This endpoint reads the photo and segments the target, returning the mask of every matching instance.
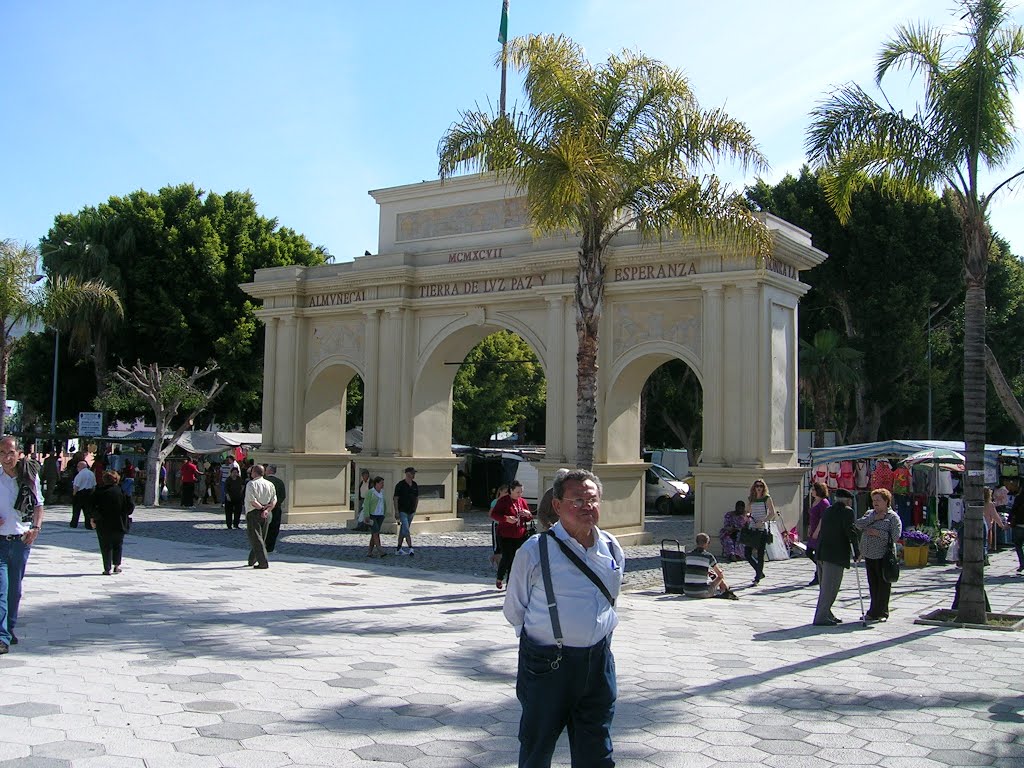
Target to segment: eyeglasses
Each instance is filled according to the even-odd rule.
[[[764,485],[759,483],[755,483],[753,487],[756,488],[762,488],[766,487]]]
[[[577,498],[565,498],[560,501],[578,511],[584,508],[592,509],[599,507],[600,499],[594,498],[585,499]]]

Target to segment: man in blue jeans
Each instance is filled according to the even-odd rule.
[[[43,516],[42,493],[38,477],[24,476],[20,479],[18,470],[19,452],[14,437],[4,437],[0,442],[0,551],[0,655],[9,653],[9,646],[20,642],[14,633],[22,591],[22,581],[26,569],[31,547],[40,532]],[[31,510],[28,520],[23,520],[23,514],[14,507],[23,483],[34,496],[29,504]]]
[[[508,582],[503,613],[520,638],[516,692],[521,704],[519,768],[548,768],[560,733],[568,727],[572,765],[588,768],[611,768],[614,764],[610,730],[617,694],[615,664],[610,646],[612,633],[618,621],[614,603],[620,591],[625,558],[617,539],[598,528],[602,485],[596,474],[577,468],[554,482],[552,505],[558,521],[547,533],[531,537],[517,552]]]

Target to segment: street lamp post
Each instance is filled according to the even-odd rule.
[[[59,352],[60,334],[59,330],[55,329],[55,339],[53,369],[53,383],[51,405],[50,434],[52,439],[56,433],[56,415],[58,382],[59,360]]]
[[[927,322],[927,351],[928,387],[927,412],[927,433],[929,441],[933,438],[932,417],[932,408],[933,404],[932,393],[932,355],[931,338],[932,320],[937,312],[938,302],[931,302],[929,309],[935,311],[930,311]]]

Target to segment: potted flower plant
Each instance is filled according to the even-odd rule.
[[[950,547],[957,539],[957,535],[955,531],[948,529],[941,529],[934,541],[936,550],[938,564],[945,564],[947,559],[947,554]]]
[[[909,567],[921,567],[927,564],[928,551],[928,547],[932,540],[930,535],[923,531],[911,529],[903,532],[904,562]]]

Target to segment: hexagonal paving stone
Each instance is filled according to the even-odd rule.
[[[71,768],[71,761],[62,759],[45,757],[39,757],[31,756],[17,759],[0,761],[0,767],[5,768]]]
[[[410,717],[433,718],[449,713],[450,709],[446,706],[433,704],[412,704],[412,703],[391,708],[393,712],[398,715]]]
[[[463,741],[439,740],[423,744],[418,748],[424,753],[431,756],[456,758],[457,757],[466,757],[480,753],[484,750],[475,742]]]
[[[207,673],[189,676],[192,680],[197,682],[220,683],[236,681],[243,679],[239,675],[223,673]]]
[[[16,716],[29,718],[46,715],[59,714],[61,711],[60,707],[52,704],[25,702],[26,703],[0,705],[0,715]]]
[[[137,679],[141,682],[170,684],[188,682],[190,676],[164,673],[152,673],[154,674],[140,675]]]
[[[190,711],[201,712],[218,713],[227,712],[238,709],[238,705],[232,702],[226,701],[203,700],[191,702],[184,705],[185,709]]]
[[[353,752],[363,760],[372,761],[400,763],[406,763],[425,755],[422,751],[415,747],[381,744],[356,748]]]
[[[223,722],[215,725],[203,726],[197,728],[198,733],[202,736],[210,738],[231,739],[239,740],[258,736],[266,734],[265,730],[260,726],[251,724]]]
[[[376,680],[350,675],[343,675],[331,680],[325,681],[328,686],[342,688],[364,689],[372,687],[376,684]]]
[[[966,766],[986,766],[993,765],[995,758],[989,755],[967,749],[957,750],[938,749],[930,752],[929,757],[945,765]]]
[[[36,756],[71,760],[75,759],[101,756],[106,753],[104,745],[90,742],[68,740],[37,745],[32,747],[32,754]]]
[[[237,741],[227,739],[198,737],[174,743],[175,749],[179,752],[196,755],[218,755],[243,749]]]

